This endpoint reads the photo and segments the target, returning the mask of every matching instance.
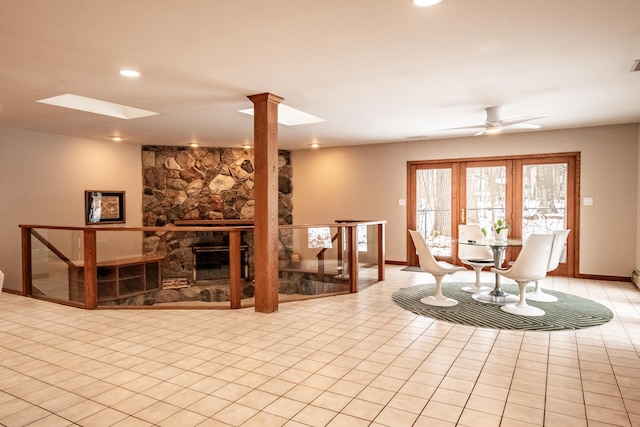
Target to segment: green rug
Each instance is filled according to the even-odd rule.
[[[560,292],[545,289],[544,292],[557,297],[557,302],[547,303],[528,301],[529,305],[540,308],[545,311],[545,315],[536,317],[520,316],[513,315],[500,310],[500,306],[478,302],[472,299],[472,294],[460,290],[464,285],[468,287],[469,283],[442,283],[443,294],[447,297],[455,299],[460,303],[453,307],[439,307],[431,306],[421,303],[420,299],[434,293],[435,283],[403,288],[393,293],[392,298],[397,305],[415,314],[456,324],[497,329],[551,331],[580,329],[605,324],[613,318],[613,312],[603,305],[585,298]],[[506,292],[518,295],[518,286],[511,284],[501,286]],[[492,287],[492,284],[484,284]]]

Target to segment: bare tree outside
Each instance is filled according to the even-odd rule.
[[[551,233],[555,230],[566,228],[567,173],[569,168],[567,163],[528,165],[523,166],[522,222],[523,226],[521,233],[523,239],[534,233],[544,234]],[[443,256],[451,256],[452,219],[452,170],[448,168],[418,169],[416,175],[416,228],[425,238],[434,255]],[[507,179],[505,166],[466,167],[466,224],[479,224],[487,233],[491,233],[491,227],[497,220],[507,218],[506,189]]]
[[[565,229],[567,222],[566,218],[567,212],[566,202],[567,198],[567,180],[568,166],[565,162],[556,164],[527,165],[523,167],[523,210],[522,214],[523,224],[522,237],[526,238],[532,234],[544,234],[551,233],[556,230]]]
[[[452,174],[451,169],[425,169],[417,171],[416,180],[417,192],[416,196],[417,229],[424,237],[434,255],[451,256],[451,198],[452,193],[451,184]]]
[[[490,232],[492,226],[498,219],[505,218],[506,212],[506,169],[503,165],[494,167],[489,167],[467,168],[466,220],[466,224],[479,224],[485,231]]]

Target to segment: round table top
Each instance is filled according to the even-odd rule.
[[[496,240],[492,238],[486,238],[478,241],[474,240],[457,240],[459,239],[452,240],[452,243],[465,244],[463,245],[486,246],[495,247],[506,246],[523,246],[523,239],[518,239]]]

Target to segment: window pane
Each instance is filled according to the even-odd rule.
[[[494,167],[489,167],[467,168],[466,173],[466,224],[478,224],[490,234],[492,224],[498,219],[506,217],[506,169],[503,165]]]
[[[556,164],[528,165],[523,166],[523,226],[522,235],[525,239],[530,235],[536,233],[544,234],[551,233],[555,230],[566,229],[567,174],[568,166],[565,162]]]
[[[422,233],[433,254],[440,256],[451,256],[451,184],[452,174],[451,169],[424,169],[417,171],[416,180],[417,187],[416,202],[416,218],[417,230]]]

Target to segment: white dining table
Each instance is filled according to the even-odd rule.
[[[477,241],[475,240],[468,240],[464,241],[460,240],[453,241],[458,244],[480,246],[487,246],[492,250],[494,261],[494,268],[502,268],[503,258],[507,247],[520,247],[523,243],[523,239],[518,239],[496,240],[492,238],[488,238]],[[510,294],[504,291],[501,286],[501,275],[495,272],[495,284],[492,290],[473,294],[472,298],[477,301],[485,303],[500,305],[511,303],[517,303],[520,298],[516,295]]]

